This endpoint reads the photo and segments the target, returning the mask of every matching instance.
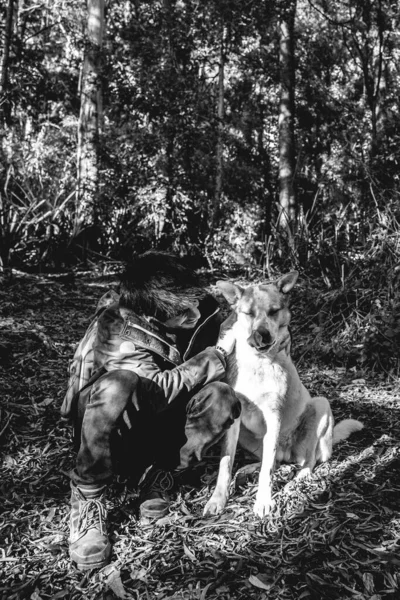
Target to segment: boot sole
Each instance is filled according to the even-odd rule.
[[[84,563],[82,564],[75,562],[77,561],[72,561],[75,565],[78,570],[81,571],[86,571],[97,568],[101,568],[109,564],[110,560],[106,560],[108,561],[100,561],[97,563],[88,564]]]

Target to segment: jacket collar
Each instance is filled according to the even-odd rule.
[[[185,361],[189,357],[195,341],[199,334],[206,326],[213,317],[219,313],[220,309],[218,304],[216,300],[211,296],[206,296],[202,301],[199,306],[201,314],[201,319],[197,327],[190,338],[186,348],[183,354],[183,358]]]
[[[119,309],[124,321],[123,326],[120,336],[123,339],[133,341],[134,344],[148,349],[175,365],[179,365],[188,357],[196,339],[200,331],[204,329],[206,325],[220,310],[217,301],[211,296],[207,296],[200,305],[201,317],[199,324],[194,332],[183,332],[187,339],[181,340],[183,342],[182,355],[178,349],[181,347],[179,340],[173,339],[176,336],[168,336],[161,323],[152,318],[149,321],[146,317],[139,316],[127,309]]]
[[[140,317],[129,311],[123,310],[121,312],[124,318],[123,327],[120,336],[123,339],[131,341],[136,345],[146,348],[177,366],[182,363],[182,359],[177,348],[170,342],[163,332],[158,329],[154,323],[150,323],[145,318]]]

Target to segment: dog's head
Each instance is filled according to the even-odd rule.
[[[238,337],[237,342],[241,339],[259,352],[274,356],[290,343],[289,325],[291,316],[288,306],[289,293],[296,283],[298,276],[298,271],[293,271],[284,275],[273,283],[253,285],[243,288],[236,284],[225,281],[218,281],[217,286],[228,302],[236,315],[235,332]]]

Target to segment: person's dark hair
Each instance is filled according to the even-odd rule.
[[[149,251],[136,257],[127,263],[125,269],[120,277],[121,284],[120,289],[120,306],[144,314],[155,317],[161,320],[165,320],[178,314],[186,308],[188,303],[196,299],[199,300],[207,294],[202,285],[201,279],[192,269],[188,268],[180,258],[170,253],[158,251]]]

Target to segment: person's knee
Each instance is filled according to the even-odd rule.
[[[235,403],[237,399],[235,392],[231,386],[223,382],[216,381],[208,384],[203,387],[196,395],[197,397],[227,403]]]
[[[97,391],[106,389],[109,392],[122,389],[131,389],[139,385],[140,377],[135,373],[125,369],[119,369],[112,371],[108,371],[97,380],[92,386],[92,390],[97,392]]]
[[[111,405],[114,411],[119,411],[127,406],[129,402],[138,395],[140,386],[140,377],[135,373],[131,371],[122,369],[108,372],[101,376],[93,385],[90,391],[90,395],[89,406],[96,404]]]
[[[192,416],[197,413],[209,412],[213,410],[219,411],[226,409],[230,411],[232,407],[240,405],[240,403],[233,389],[228,384],[221,382],[212,382],[203,387],[199,392],[195,394],[188,404],[187,409],[187,415],[191,414]]]
[[[235,419],[239,417],[241,410],[241,404],[233,389],[229,385],[222,382],[214,382],[208,384],[193,397],[188,404],[187,409],[187,423],[200,420],[210,425],[207,426],[217,427],[228,419]]]

